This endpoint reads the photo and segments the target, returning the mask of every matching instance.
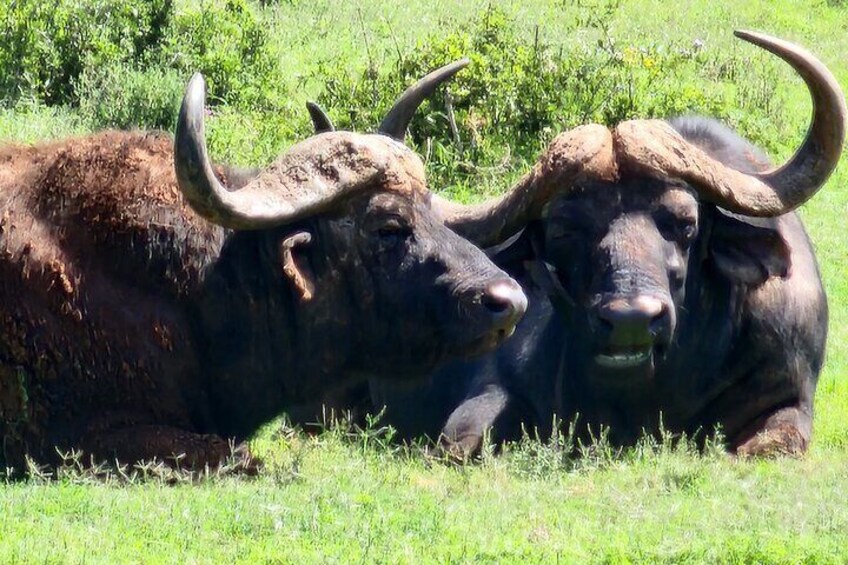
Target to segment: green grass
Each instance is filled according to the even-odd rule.
[[[7,485],[2,492],[3,519],[0,526],[0,560],[115,562],[356,562],[491,562],[636,563],[844,563],[848,509],[837,496],[848,484],[844,456],[820,450],[802,461],[738,462],[719,454],[702,457],[668,447],[657,446],[619,458],[601,454],[568,464],[556,449],[525,445],[472,466],[458,467],[435,461],[414,450],[400,452],[331,432],[317,439],[268,434],[255,445],[267,458],[268,468],[257,480],[227,477],[173,486],[154,479],[128,485],[75,475],[46,485],[35,481]]]
[[[618,456],[598,455],[575,462],[563,461],[558,450],[526,444],[475,465],[456,467],[432,459],[415,450],[394,450],[370,435],[348,437],[336,431],[315,439],[269,427],[253,444],[269,466],[258,478],[221,477],[187,484],[158,480],[94,480],[85,474],[71,474],[52,482],[33,480],[0,486],[0,563],[19,562],[363,562],[840,563],[848,562],[848,425],[848,276],[848,242],[843,221],[848,214],[848,164],[844,160],[830,182],[802,212],[817,250],[831,306],[828,356],[817,394],[814,444],[806,459],[744,462],[715,453],[702,456],[664,446]],[[704,41],[706,57],[674,68],[672,81],[633,69],[639,97],[679,88],[694,100],[693,109],[714,111],[782,159],[798,144],[808,120],[809,102],[804,87],[785,66],[731,36],[735,27],[765,31],[806,45],[828,64],[842,84],[848,86],[848,6],[838,1],[682,1],[623,0],[603,30],[588,20],[608,2],[516,1],[495,2],[514,23],[527,46],[538,41],[563,49],[592,44],[609,33],[619,51],[644,48],[650,58],[669,47]],[[388,68],[427,49],[429,39],[468,28],[491,3],[432,0],[342,2],[282,0],[260,9],[285,75],[277,87],[288,96],[279,116],[223,104],[209,123],[215,156],[245,164],[263,162],[310,130],[302,102],[325,94],[317,70],[323,65],[356,76],[367,67]],[[75,107],[51,107],[19,101],[0,111],[0,138],[28,141],[85,132],[96,126]],[[492,191],[524,171],[530,155],[515,155],[493,174],[453,177],[443,174],[435,157],[429,161],[430,173],[448,183],[437,187],[470,199]],[[554,125],[560,129],[574,125],[571,114]],[[288,121],[285,129],[275,126],[281,115]],[[503,149],[493,141],[490,157]],[[557,132],[541,133],[540,143]],[[338,118],[344,108],[329,108]]]

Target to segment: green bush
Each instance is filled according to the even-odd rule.
[[[261,9],[246,0],[216,0],[175,4],[173,0],[60,0],[53,6],[40,0],[14,0],[0,7],[0,98],[6,106],[14,106],[17,100],[29,100],[52,107],[71,106],[91,130],[107,127],[173,129],[186,80],[195,72],[202,71],[208,83],[208,104],[213,107],[210,144],[222,155],[243,162],[267,162],[293,139],[296,114],[304,114],[287,99],[274,43],[270,42],[271,27],[264,21]]]
[[[609,124],[632,118],[659,117],[695,112],[707,114],[754,132],[754,141],[782,139],[775,113],[783,106],[772,62],[759,71],[757,81],[748,80],[747,52],[717,51],[700,41],[650,39],[634,45],[621,41],[612,26],[622,0],[600,0],[590,9],[564,0],[558,4],[568,22],[557,33],[557,43],[525,29],[503,10],[491,6],[469,22],[444,21],[438,32],[419,39],[416,48],[405,51],[398,47],[393,63],[358,67],[337,59],[310,61],[310,76],[292,78],[282,70],[285,30],[275,29],[273,17],[279,6],[265,8],[249,0],[207,0],[199,3],[168,0],[59,0],[55,8],[37,0],[14,0],[0,9],[0,96],[9,103],[19,98],[79,108],[80,115],[92,127],[173,127],[182,90],[191,73],[201,71],[207,79],[213,119],[232,131],[213,130],[212,144],[224,155],[253,163],[267,162],[287,144],[308,134],[301,92],[291,92],[306,82],[319,85],[318,98],[341,128],[370,132],[377,126],[399,93],[430,70],[467,55],[472,64],[448,84],[450,110],[443,91],[424,104],[411,124],[409,141],[424,155],[433,187],[447,187],[456,197],[501,186],[516,171],[524,169],[555,134],[587,121]]]
[[[738,98],[762,106],[775,96],[774,80],[755,85],[734,86],[731,74],[744,73],[745,61],[713,53],[701,43],[658,42],[639,45],[620,44],[608,26],[619,5],[613,0],[602,5],[590,15],[574,19],[573,26],[594,31],[595,41],[558,45],[538,39],[528,41],[517,22],[497,8],[489,7],[471,26],[443,25],[452,32],[435,34],[420,41],[416,50],[393,67],[368,67],[362,73],[339,71],[333,61],[318,65],[313,77],[325,85],[319,99],[342,127],[364,130],[373,129],[401,90],[434,68],[467,55],[472,63],[448,85],[458,133],[455,140],[449,127],[445,101],[442,92],[424,105],[410,126],[411,140],[429,160],[428,167],[434,186],[449,186],[460,194],[468,187],[488,184],[488,179],[501,179],[507,171],[526,168],[525,163],[534,160],[543,146],[557,133],[587,122],[610,124],[633,118],[665,117],[688,113],[701,113],[735,122],[745,117],[737,108]],[[710,82],[694,80],[707,74]],[[721,70],[725,77],[712,77]]]
[[[278,59],[269,38],[270,30],[257,8],[245,0],[219,0],[182,4],[178,10],[172,0],[60,0],[55,5],[38,0],[14,0],[0,8],[0,97],[8,104],[22,97],[42,102],[49,106],[64,105],[79,106],[84,117],[92,120],[92,127],[113,126],[172,127],[179,93],[193,72],[202,71],[208,80],[210,105],[226,103],[245,110],[274,110],[285,105],[278,87],[280,74]]]
[[[257,9],[245,0],[214,0],[189,5],[176,13],[160,58],[163,63],[181,71],[187,79],[194,72],[201,71],[207,80],[210,104],[227,103],[242,109],[275,110],[285,103],[278,89],[281,73],[270,35],[270,28]]]
[[[173,11],[172,0],[57,0],[53,3],[39,0],[11,0],[0,7],[0,96],[7,100],[14,100],[22,96],[28,96],[51,105],[78,103],[76,88],[78,79],[85,69],[121,62],[141,62],[161,45]]]
[[[275,159],[284,148],[311,135],[308,116],[304,107],[285,111],[275,112],[240,110],[228,105],[211,108],[208,123],[208,141],[211,154],[223,162],[240,165],[261,165],[269,163]]]
[[[77,85],[80,98],[80,114],[91,126],[98,129],[108,127],[125,129],[135,127],[171,130],[175,123],[186,81],[184,74],[173,69],[152,67],[146,70],[136,70],[122,64],[113,64],[100,67],[90,67],[84,70]]]

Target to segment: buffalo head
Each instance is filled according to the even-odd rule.
[[[839,86],[828,70],[808,52],[785,41],[749,32],[736,32],[739,37],[768,50],[789,63],[807,83],[813,99],[813,120],[805,141],[788,163],[770,170],[764,158],[746,142],[734,156],[720,155],[697,143],[697,131],[684,137],[668,123],[655,120],[626,121],[611,129],[598,125],[581,126],[557,137],[529,175],[503,197],[476,207],[452,210],[446,220],[462,234],[483,245],[497,243],[524,226],[530,255],[537,258],[536,277],[579,329],[572,338],[582,343],[577,355],[585,355],[594,375],[625,383],[651,376],[676,342],[686,310],[696,308],[698,296],[689,301],[686,295],[701,292],[704,277],[713,277],[716,287],[730,293],[740,285],[757,286],[773,276],[785,276],[791,267],[789,247],[775,227],[775,219],[804,203],[822,186],[838,162],[844,136],[846,108]]]
[[[360,372],[397,378],[421,373],[448,356],[475,354],[492,348],[511,333],[526,308],[526,299],[518,284],[490,262],[480,250],[445,226],[439,206],[427,189],[422,161],[400,141],[417,106],[441,83],[468,63],[463,60],[435,71],[407,90],[389,113],[376,135],[334,131],[329,123],[317,134],[295,145],[238,189],[225,186],[216,176],[208,158],[204,135],[205,83],[200,75],[193,76],[182,104],[175,139],[175,167],[180,190],[195,211],[209,221],[260,240],[266,269],[279,281],[284,295],[277,302],[295,301],[295,315],[286,322],[297,335],[288,338],[303,356],[315,355],[322,372]]]

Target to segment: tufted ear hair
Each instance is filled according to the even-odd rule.
[[[311,233],[304,231],[298,231],[283,239],[279,246],[280,258],[283,272],[295,289],[301,301],[310,301],[315,293],[315,278],[307,262],[298,259],[296,251],[298,247],[303,247],[309,244],[312,239]]]
[[[755,218],[738,215],[715,207],[707,248],[708,262],[720,275],[734,283],[750,286],[759,286],[771,277],[787,277],[791,267],[791,257],[788,245],[776,228],[776,220],[769,218]]]

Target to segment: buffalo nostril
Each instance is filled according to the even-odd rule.
[[[662,326],[662,321],[665,317],[666,308],[664,303],[659,299],[649,296],[638,296],[633,301],[633,306],[641,315],[643,319],[647,321],[648,331],[653,335],[657,335],[660,324]]]
[[[665,310],[663,310],[652,319],[649,324],[649,331],[652,336],[656,336],[663,332],[663,331],[666,326],[667,318],[665,315]]]
[[[499,320],[503,320],[505,326],[513,326],[523,316],[527,307],[527,299],[519,284],[510,279],[492,282],[485,290],[480,299],[482,305]]]
[[[615,341],[630,342],[640,342],[650,339],[660,332],[666,316],[666,305],[662,300],[649,296],[637,296],[629,298],[615,298],[602,305],[598,312],[598,318],[607,331],[611,332],[611,338]]]

